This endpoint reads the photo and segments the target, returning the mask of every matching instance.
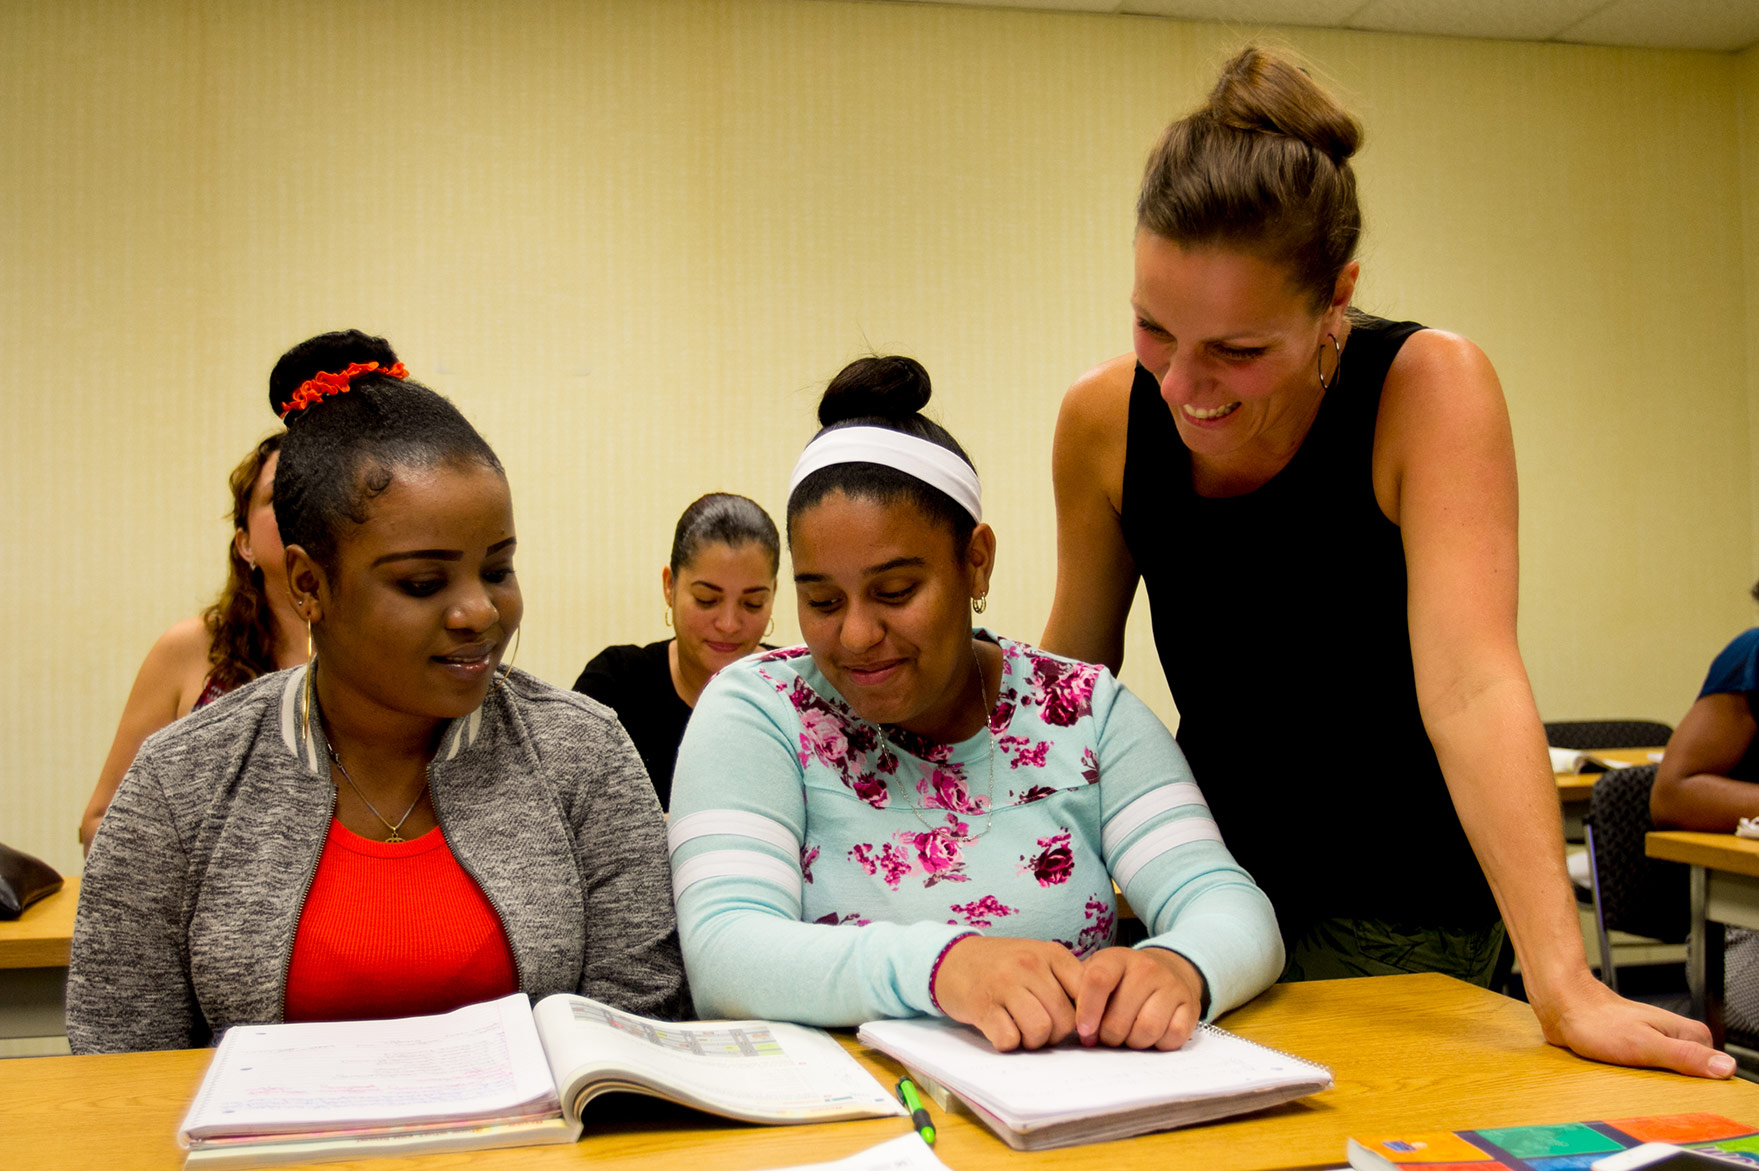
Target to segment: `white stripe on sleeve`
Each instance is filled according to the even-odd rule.
[[[1128,897],[1128,887],[1138,872],[1157,857],[1183,845],[1204,840],[1222,842],[1222,837],[1218,827],[1212,819],[1205,817],[1182,819],[1162,826],[1152,831],[1123,854],[1110,868],[1112,876]]]
[[[1207,811],[1208,807],[1196,782],[1184,781],[1158,787],[1128,804],[1111,818],[1104,827],[1102,843],[1103,856],[1112,858],[1124,840],[1154,817],[1176,808],[1198,805]]]
[[[704,853],[688,860],[674,870],[673,879],[674,899],[681,898],[684,891],[697,882],[713,878],[732,877],[750,878],[771,883],[782,888],[793,895],[797,913],[800,899],[801,875],[797,864],[787,863],[766,854],[748,850],[723,850]]]
[[[696,812],[670,822],[667,832],[669,852],[674,854],[685,843],[700,837],[724,835],[752,838],[775,847],[788,856],[798,858],[801,846],[791,829],[775,819],[756,813],[726,809],[711,809]]]

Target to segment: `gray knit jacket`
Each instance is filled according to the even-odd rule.
[[[75,1053],[190,1047],[212,1043],[229,1025],[281,1021],[294,936],[332,817],[335,791],[317,745],[302,735],[304,667],[265,676],[152,736],[141,748],[100,827],[84,872],[67,988],[68,1036]],[[433,806],[454,856],[485,892],[506,931],[523,989],[535,999],[557,991],[578,992],[643,1015],[674,1017],[686,1006],[661,813],[639,758],[614,714],[596,702],[516,670],[473,714],[448,724],[429,772]]]

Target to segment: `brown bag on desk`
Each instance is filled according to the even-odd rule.
[[[51,866],[37,858],[0,843],[0,920],[17,919],[25,908],[62,888],[64,880]]]

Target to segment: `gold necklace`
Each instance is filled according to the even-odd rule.
[[[424,784],[414,800],[395,824],[386,819],[368,799],[348,771],[331,743],[326,730],[323,731],[327,756],[335,765],[350,787],[373,814],[389,831],[389,836],[384,840],[388,844],[402,843],[408,840],[401,835],[400,831],[427,792],[428,783],[424,778]]]

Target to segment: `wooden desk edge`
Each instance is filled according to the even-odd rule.
[[[81,881],[76,875],[66,879],[63,889],[26,909],[19,919],[0,923],[0,969],[51,967],[67,967],[70,958],[71,940]]]
[[[1646,835],[1645,849],[1648,857],[1755,877],[1759,877],[1759,840],[1739,838],[1730,833],[1710,833],[1686,831],[1652,831]]]

